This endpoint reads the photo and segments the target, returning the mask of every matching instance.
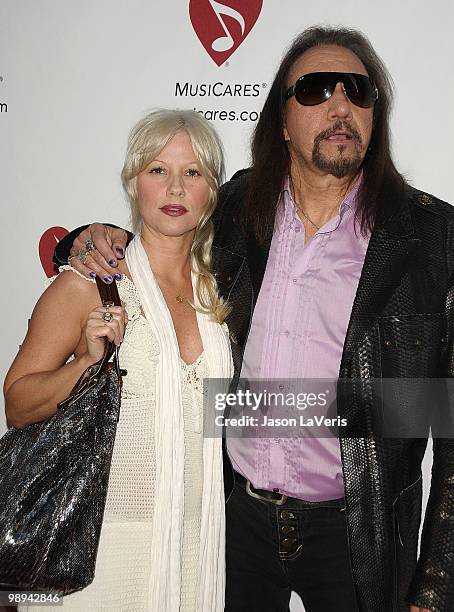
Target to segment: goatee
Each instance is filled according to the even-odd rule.
[[[358,171],[362,162],[362,140],[358,131],[353,126],[345,125],[339,120],[333,127],[318,134],[314,141],[312,152],[312,162],[317,168],[338,178],[342,178],[355,175]],[[339,144],[337,148],[337,156],[330,158],[324,155],[321,150],[321,142],[325,139],[335,134],[337,130],[345,130],[354,142],[355,146],[353,154],[345,158],[344,153],[347,147],[345,145]]]

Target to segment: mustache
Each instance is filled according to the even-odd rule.
[[[336,131],[341,130],[345,131],[348,135],[360,145],[362,145],[362,139],[360,133],[352,126],[346,124],[339,120],[332,126],[332,127],[322,132],[317,135],[314,141],[314,145],[316,146],[323,140],[331,136],[335,135]]]

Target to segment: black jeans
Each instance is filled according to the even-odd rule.
[[[299,594],[307,612],[354,612],[358,611],[350,567],[344,505],[342,500],[319,502],[306,502],[289,498],[282,507],[255,499],[246,492],[244,483],[237,482],[226,506],[226,561],[227,565],[226,612],[288,612],[291,590]]]

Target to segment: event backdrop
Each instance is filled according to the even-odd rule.
[[[54,245],[68,229],[88,221],[107,220],[124,226],[129,218],[119,179],[128,130],[148,110],[158,107],[193,108],[203,113],[220,131],[227,157],[227,176],[249,164],[248,142],[283,51],[296,34],[313,23],[340,24],[360,29],[369,37],[392,73],[396,86],[396,103],[392,121],[394,153],[398,166],[414,185],[454,203],[454,188],[451,178],[454,96],[451,39],[454,5],[444,0],[359,1],[305,0],[104,0],[0,0],[0,117],[2,258],[2,338],[1,371],[4,376],[25,333],[29,316],[52,268],[49,257]],[[302,610],[300,602],[293,599],[293,610]],[[2,410],[0,433],[5,429]],[[426,463],[426,482],[430,463],[430,456]]]

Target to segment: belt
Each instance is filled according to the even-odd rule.
[[[286,502],[288,498],[286,495],[271,491],[259,489],[254,488],[250,481],[246,479],[243,475],[235,471],[234,474],[235,482],[244,486],[246,491],[250,496],[260,500],[274,504],[278,506],[282,505]]]
[[[236,483],[243,487],[248,495],[261,501],[273,504],[277,506],[284,505],[288,500],[293,506],[296,502],[296,506],[310,509],[320,507],[333,507],[333,503],[341,512],[345,511],[345,498],[323,502],[309,502],[296,498],[290,497],[286,495],[272,491],[255,488],[248,479],[236,471],[234,471],[234,478]]]

